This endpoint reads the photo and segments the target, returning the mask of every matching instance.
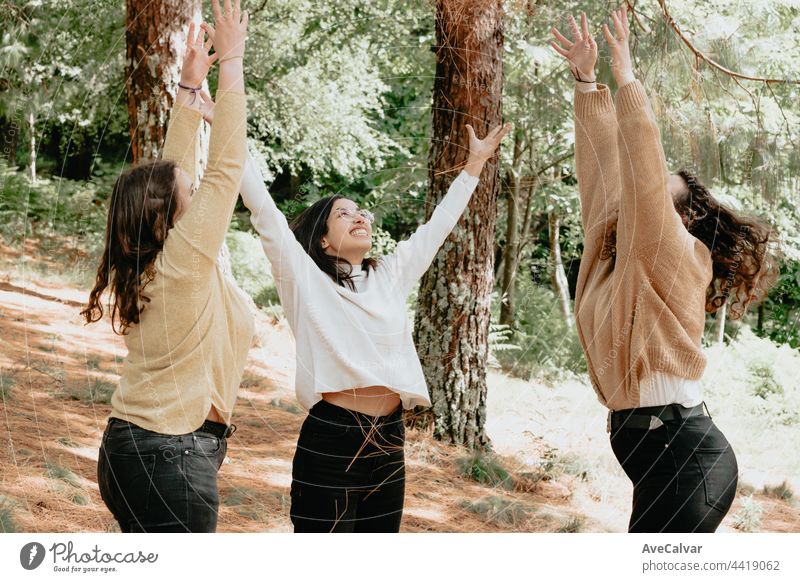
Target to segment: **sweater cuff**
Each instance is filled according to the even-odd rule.
[[[648,102],[648,97],[640,81],[637,79],[632,82],[625,85],[619,88],[616,94],[616,106],[618,115],[625,115],[634,111],[645,107]]]
[[[609,88],[603,84],[597,83],[597,91],[583,93],[574,88],[574,107],[576,116],[584,118],[589,117],[596,116],[613,111],[614,107]]]

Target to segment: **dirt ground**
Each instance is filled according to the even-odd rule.
[[[125,348],[106,321],[84,327],[78,313],[88,293],[72,287],[0,272],[0,409],[2,449],[0,460],[0,530],[28,532],[117,531],[116,523],[100,499],[96,479],[97,451],[109,408],[107,400],[116,383]],[[402,532],[593,531],[625,531],[630,485],[618,476],[609,478],[591,467],[587,474],[575,459],[557,452],[562,444],[517,425],[513,407],[490,404],[489,430],[502,464],[512,473],[514,487],[484,485],[459,474],[459,461],[468,455],[464,451],[438,443],[429,434],[408,430],[406,447],[407,485]],[[292,531],[288,515],[292,457],[303,414],[293,395],[293,340],[287,328],[264,317],[259,323],[261,345],[251,351],[235,414],[238,429],[229,441],[228,457],[219,474],[220,506],[218,532]],[[799,531],[800,510],[790,503],[756,494],[764,509],[760,531]],[[743,502],[741,494],[721,529],[732,532],[732,518]],[[545,417],[551,412],[544,408],[537,413]],[[581,424],[576,424],[576,438],[580,438]]]

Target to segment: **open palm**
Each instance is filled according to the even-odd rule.
[[[597,45],[589,30],[588,22],[585,13],[581,13],[581,27],[579,28],[574,18],[570,14],[569,21],[573,39],[571,40],[566,37],[554,27],[550,30],[560,44],[551,40],[551,46],[569,62],[573,75],[577,74],[584,81],[594,80],[594,69],[598,55]]]
[[[493,155],[502,140],[512,128],[511,122],[504,125],[498,126],[490,130],[484,139],[478,139],[471,125],[465,125],[469,135],[469,145],[470,157],[474,159],[487,160]]]

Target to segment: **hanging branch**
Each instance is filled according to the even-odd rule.
[[[762,82],[768,84],[772,83],[785,84],[796,84],[800,85],[800,79],[773,79],[762,77],[756,77],[743,74],[727,68],[707,56],[695,46],[689,38],[684,34],[671,15],[666,5],[666,0],[658,0],[667,22],[683,42],[697,57],[716,69],[735,79],[741,79]]]

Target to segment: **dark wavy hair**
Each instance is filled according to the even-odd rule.
[[[777,263],[771,247],[775,241],[772,228],[759,219],[736,212],[719,203],[693,172],[684,168],[678,172],[687,185],[688,192],[673,203],[689,233],[704,243],[711,253],[713,265],[713,279],[706,292],[706,312],[714,313],[727,302],[730,319],[741,319],[750,303],[762,301],[777,280],[778,272]],[[616,260],[616,220],[607,227],[600,258]]]
[[[115,182],[109,203],[104,251],[98,268],[94,287],[90,294],[88,304],[81,312],[87,324],[100,320],[104,313],[101,297],[106,287],[110,288],[110,306],[112,327],[115,333],[122,335],[126,333],[129,327],[139,322],[140,315],[149,299],[144,293],[145,288],[155,275],[153,263],[162,249],[169,230],[173,227],[176,210],[176,195],[175,162],[160,160],[138,165],[122,173]]]
[[[328,233],[327,221],[336,201],[345,198],[344,196],[333,195],[321,199],[304,210],[294,218],[290,225],[295,237],[320,269],[327,274],[338,284],[355,291],[355,286],[352,279],[352,271],[350,263],[344,259],[327,254],[322,247],[320,239]],[[361,263],[366,277],[370,274],[368,269],[377,267],[377,260],[373,258],[365,258]]]

